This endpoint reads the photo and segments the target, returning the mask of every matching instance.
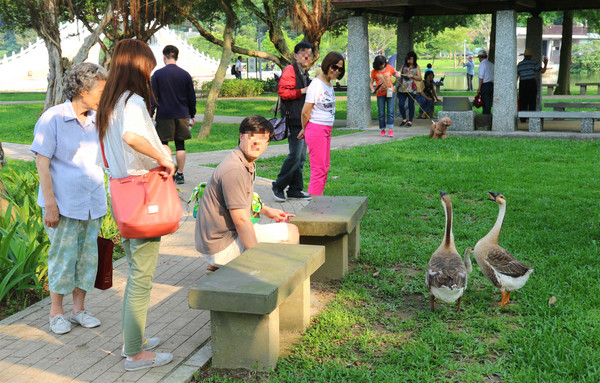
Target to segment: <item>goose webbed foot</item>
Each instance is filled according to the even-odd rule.
[[[461,312],[461,308],[462,296],[461,296],[458,301],[457,312],[458,313],[460,313]]]
[[[510,295],[510,291],[502,291],[502,298],[500,302],[498,302],[498,305],[502,307],[506,306],[509,302]]]
[[[434,296],[432,295],[430,295],[430,308],[431,312],[434,312]]]

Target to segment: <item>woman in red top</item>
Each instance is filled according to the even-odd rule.
[[[392,66],[387,64],[387,60],[384,56],[380,55],[374,59],[371,75],[370,87],[372,92],[377,94],[377,100],[379,123],[382,138],[386,135],[386,128],[388,131],[388,136],[393,138],[394,114],[394,92],[393,77],[396,72]],[[387,106],[387,117],[386,114],[386,104]]]

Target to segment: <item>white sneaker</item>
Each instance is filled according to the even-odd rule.
[[[134,361],[125,360],[124,366],[126,371],[134,371],[146,368],[158,367],[170,363],[173,359],[173,355],[170,353],[156,353],[156,356],[152,360]]]
[[[160,343],[160,338],[156,337],[152,338],[146,338],[146,340],[142,345],[142,350],[145,351],[151,350],[158,346]],[[122,346],[121,355],[122,357],[126,357],[125,352],[124,345]]]
[[[56,334],[63,334],[67,333],[71,331],[71,324],[66,318],[64,314],[58,314],[53,318],[49,316],[49,330]]]
[[[83,327],[88,328],[92,328],[97,327],[101,325],[101,321],[93,316],[91,313],[85,310],[79,312],[76,314],[71,314],[70,321],[73,323],[79,324]]]

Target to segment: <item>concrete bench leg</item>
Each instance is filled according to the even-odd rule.
[[[279,305],[279,326],[281,331],[304,331],[308,325],[310,320],[310,279],[306,279],[303,283],[301,283],[291,295],[283,302]]]
[[[360,224],[359,222],[348,236],[348,254],[349,260],[354,260],[358,258],[360,250]]]
[[[532,132],[541,132],[542,130],[542,119],[538,117],[530,117],[529,120],[529,131]]]
[[[264,315],[211,311],[211,340],[213,356],[212,362],[213,368],[233,369],[242,368],[250,370],[268,370],[276,367],[279,354],[279,308],[276,308],[272,313]]]
[[[554,89],[553,91],[554,87],[547,87],[547,94],[548,96],[552,96],[554,91]]]
[[[580,86],[580,95],[586,95],[587,91],[587,86]]]
[[[321,245],[326,247],[325,254],[325,263],[311,276],[311,280],[316,281],[322,281],[342,279],[348,271],[348,235],[344,234],[336,237],[327,237],[301,236],[300,241],[301,244]]]
[[[594,127],[594,120],[589,118],[585,118],[581,120],[581,133],[593,133]]]

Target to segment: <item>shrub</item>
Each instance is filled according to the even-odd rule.
[[[593,42],[584,43],[573,46],[573,50],[571,71],[574,73],[582,73],[580,72],[595,73],[600,71],[600,41],[591,41]]]
[[[0,217],[0,300],[9,299],[12,295],[21,296],[27,289],[42,290],[47,276],[47,254],[49,243],[43,225],[43,220],[41,209],[36,203],[37,199],[36,189],[39,182],[37,174],[33,171],[26,171],[20,174],[11,169],[4,169],[2,179],[6,190],[3,197],[8,203],[8,207]]]
[[[44,228],[42,210],[37,204],[37,188],[40,181],[36,171],[29,166],[16,166],[17,171],[7,167],[2,170],[2,181],[6,189],[2,195],[3,199],[9,203],[5,211],[0,211],[0,302],[15,298],[20,301],[24,299],[25,290],[33,290],[42,291],[46,282],[48,269],[47,256],[50,244]],[[116,243],[115,254],[117,258],[123,255],[119,232],[109,209],[102,223],[102,230],[105,237],[113,239]]]
[[[251,79],[244,79],[240,80],[236,79],[226,79],[223,83],[219,93],[219,97],[250,97],[257,96],[263,93],[265,84],[259,80]],[[203,84],[202,83],[201,92],[202,94],[207,95],[211,87],[214,80]]]

